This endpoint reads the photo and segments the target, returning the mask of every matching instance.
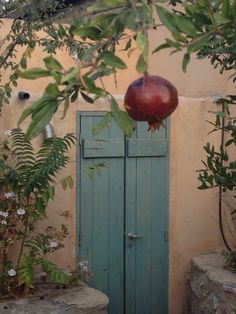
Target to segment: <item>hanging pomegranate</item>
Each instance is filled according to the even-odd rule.
[[[145,76],[134,81],[130,84],[126,92],[124,101],[124,105],[130,117],[138,121],[147,121],[149,125],[148,131],[154,131],[162,125],[163,125],[163,120],[171,114],[176,108],[178,104],[178,97],[176,88],[167,80],[159,76],[151,75],[145,75]]]

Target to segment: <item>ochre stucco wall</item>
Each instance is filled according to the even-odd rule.
[[[170,56],[168,51],[164,51],[156,55],[150,55],[149,72],[161,75],[172,81],[178,88],[180,97],[179,106],[171,117],[169,167],[169,310],[169,314],[182,314],[185,307],[185,275],[191,256],[221,247],[217,218],[217,210],[218,198],[216,190],[202,191],[197,190],[198,183],[196,170],[202,168],[201,159],[205,159],[202,147],[207,141],[213,141],[217,145],[219,141],[218,134],[207,135],[211,127],[205,121],[212,118],[208,111],[217,108],[211,101],[211,96],[227,93],[231,88],[226,76],[219,76],[207,61],[194,61],[190,64],[187,74],[183,74],[180,65],[181,56],[178,54]],[[55,260],[59,261],[61,266],[68,269],[76,266],[76,188],[63,192],[59,186],[55,202],[50,204],[49,215],[52,222],[65,221],[69,226],[70,234],[65,243],[65,248],[56,254]],[[24,108],[40,96],[48,80],[42,79],[36,81],[20,80],[9,105],[4,107],[0,128],[2,130],[15,127],[17,119]],[[68,132],[76,132],[76,111],[82,111],[109,110],[109,105],[102,100],[93,105],[84,103],[79,99],[71,106],[65,119],[61,120],[62,112],[58,112],[53,121],[56,134],[60,136]],[[129,83],[138,76],[134,68],[137,55],[127,60],[130,69],[118,72],[118,90],[114,84],[113,79],[109,78],[105,83],[116,96],[122,106],[122,97]],[[161,29],[150,33],[151,48],[160,43],[167,34]],[[71,150],[72,162],[62,175],[72,174],[75,180],[76,168],[76,155],[75,148]],[[57,56],[66,68],[75,64],[65,51],[60,51]],[[41,66],[42,51],[37,50],[32,56],[30,67]],[[18,90],[25,90],[31,94],[30,100],[25,102],[18,101],[17,94]],[[54,214],[68,209],[71,215],[66,219]],[[23,123],[23,128],[27,126],[27,121]],[[40,142],[42,138],[38,138],[35,143]],[[11,21],[4,21],[8,26]],[[0,37],[4,33],[2,29]]]

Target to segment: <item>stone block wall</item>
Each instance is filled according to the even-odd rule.
[[[211,253],[211,254],[199,256],[194,258],[192,258],[188,275],[188,307],[187,314],[236,314],[236,274],[234,274],[224,268],[225,260],[222,254],[218,253]]]

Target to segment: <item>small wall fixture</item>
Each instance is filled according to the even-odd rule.
[[[43,131],[43,138],[46,139],[53,137],[55,137],[55,132],[53,127],[51,123],[47,124]]]
[[[19,93],[18,91],[18,98],[21,100],[28,100],[30,98],[30,94],[29,93],[24,91],[20,91]]]

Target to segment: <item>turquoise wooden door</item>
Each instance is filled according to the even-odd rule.
[[[95,136],[92,131],[94,127],[102,118],[102,113],[83,113],[78,116],[78,134],[80,141],[78,148],[78,233],[79,243],[78,258],[88,261],[90,269],[94,275],[90,285],[106,293],[110,298],[109,314],[168,314],[168,247],[167,243],[168,203],[168,162],[167,155],[168,151],[167,130],[163,128],[159,131],[154,133],[147,132],[147,124],[141,122],[137,123],[135,131],[131,139],[126,138],[115,123]],[[99,175],[94,171],[92,180],[88,173],[88,169],[100,163],[106,164]]]

